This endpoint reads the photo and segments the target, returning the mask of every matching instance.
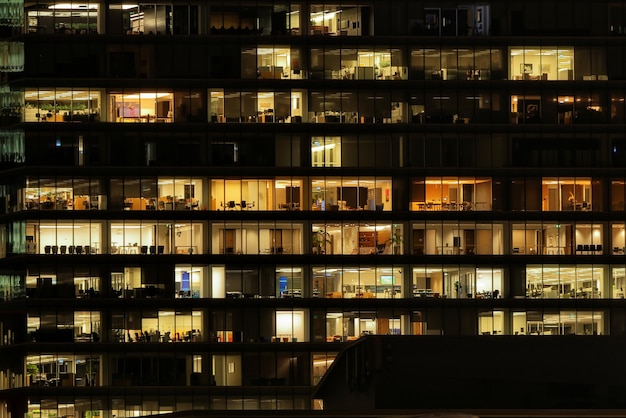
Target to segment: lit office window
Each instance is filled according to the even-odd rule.
[[[503,311],[486,311],[478,313],[478,331],[479,335],[504,335],[503,331],[504,327],[505,316]]]
[[[59,255],[79,255],[100,254],[102,250],[102,232],[103,228],[101,222],[77,221],[43,221],[39,222],[31,221],[27,221],[25,231],[25,245],[26,253],[34,254]]]
[[[611,182],[610,199],[611,197],[611,211],[624,211],[625,209],[626,183],[625,179],[621,178],[619,179],[612,179]]]
[[[333,137],[311,137],[311,161],[312,167],[341,167],[341,137]]]
[[[359,255],[381,255],[402,254],[403,230],[402,225],[382,222],[363,222],[359,223],[350,222],[346,223],[312,223],[312,254]]]
[[[303,286],[302,267],[283,266],[277,266],[276,271],[276,288],[277,292],[276,297],[283,298],[303,298]]]
[[[242,50],[242,78],[255,79],[278,79],[276,80],[301,79],[306,78],[306,71],[304,70],[300,50],[296,48],[292,49],[288,46],[260,46],[256,48],[246,49]]]
[[[623,299],[625,298],[626,278],[626,268],[621,266],[619,267],[611,267],[611,278],[612,298]]]
[[[503,293],[504,275],[504,270],[496,268],[478,268],[467,266],[422,266],[413,268],[412,285],[413,283],[412,296],[419,298],[438,298],[443,297],[465,299],[475,298],[480,299],[488,299],[506,297]]]
[[[520,327],[520,333],[528,335],[601,335],[607,333],[604,327],[603,321],[605,316],[604,312],[580,310],[568,311],[557,311],[552,312],[530,311],[526,312],[526,320],[525,327]],[[522,321],[520,317],[518,324]]]
[[[73,387],[80,386],[101,386],[103,377],[100,371],[101,360],[100,356],[91,354],[74,354],[62,353],[50,354],[30,355],[25,357],[25,368],[29,386],[39,387],[48,386],[52,387],[65,386]],[[46,407],[42,408],[40,404],[29,403],[29,410],[37,414],[43,417],[54,417],[60,410],[64,413],[74,413],[74,403],[65,403],[57,405],[56,401],[45,402]]]
[[[489,178],[461,178],[447,177],[441,178],[433,177],[429,177],[424,179],[415,179],[412,181],[411,196],[411,211],[490,211],[492,207],[492,180]]]
[[[514,80],[574,80],[574,47],[529,47],[509,48],[509,79]]]
[[[23,210],[99,210],[106,209],[106,197],[101,190],[101,183],[99,179],[76,178],[27,178],[25,187],[18,192],[18,206]]]
[[[312,273],[312,297],[327,298],[361,298],[370,299],[399,298],[403,297],[403,286],[402,279],[403,269],[399,267],[350,267],[327,266],[323,267],[314,267]]]
[[[174,271],[175,296],[178,298],[201,298],[206,297],[207,291],[205,285],[207,282],[208,275],[207,266],[197,265],[176,265]]]
[[[322,352],[320,353],[312,353],[312,361],[313,365],[312,370],[313,370],[312,377],[312,384],[315,385],[319,382],[335,359],[338,353],[334,352]]]
[[[486,255],[503,254],[503,224],[499,223],[450,222],[438,222],[430,221],[425,223],[417,223],[412,225],[412,254],[417,255],[429,254],[438,255]]]
[[[210,99],[209,108],[210,116],[209,120],[213,123],[297,123],[302,122],[303,110],[306,106],[305,102],[306,96],[304,92],[299,90],[251,91],[242,92],[238,91],[225,91],[221,89],[214,89],[209,92]]]
[[[611,297],[607,295],[608,283],[608,271],[607,266],[597,265],[579,265],[573,266],[543,265],[528,265],[526,271],[526,298],[544,298],[551,299],[566,298],[589,299],[604,298]]]
[[[348,36],[371,35],[373,31],[370,31],[369,18],[370,7],[360,6],[343,6],[339,4],[311,4],[309,12],[309,35]]]
[[[24,108],[24,122],[97,122],[101,120],[102,92],[95,90],[73,90],[67,89],[45,90],[39,90],[25,89],[24,94],[25,105]]]
[[[38,3],[34,5],[26,7],[28,22],[28,33],[63,34],[97,34],[99,22],[99,3],[72,3],[62,2],[56,3],[52,2],[47,4]]]
[[[496,49],[474,47],[464,48],[439,48],[431,47],[411,50],[410,78],[416,80],[497,80],[503,78],[502,50]]]
[[[68,298],[97,298],[102,295],[101,280],[97,273],[82,269],[68,270],[61,270],[57,271],[50,268],[46,268],[39,270],[33,269],[28,271],[26,277],[26,293],[28,297],[50,297],[54,296]],[[64,276],[69,275],[73,276],[73,282],[65,280],[58,282],[58,272]]]
[[[174,94],[170,92],[142,92],[132,93],[111,93],[110,100],[112,104],[109,119],[113,122],[174,122]],[[186,107],[187,112],[191,111]]]
[[[231,222],[219,223],[212,224],[211,243],[211,253],[217,254],[303,254],[302,247],[303,225],[286,222]]]
[[[513,254],[572,255],[594,255],[603,254],[603,228],[602,224],[574,223],[565,221],[563,222],[543,222],[513,223],[511,227],[512,236],[511,249]]]
[[[616,255],[623,255],[626,250],[626,232],[624,223],[612,223],[611,226],[611,254]]]
[[[595,192],[601,192],[595,181],[590,178],[582,178],[578,177],[572,178],[542,178],[542,211],[592,211],[592,202],[599,201],[599,196],[591,196]],[[600,210],[598,207],[594,209]]]
[[[313,177],[311,180],[311,197],[312,205],[310,210],[360,210],[383,211],[392,210],[391,185],[391,178],[376,178],[361,177],[357,178],[345,177],[329,177],[319,178]]]

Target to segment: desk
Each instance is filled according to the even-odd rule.
[[[198,254],[198,250],[197,246],[176,246],[175,248],[176,254]]]
[[[117,247],[117,254],[139,254],[139,251],[140,247],[138,246],[133,246],[127,245],[129,246],[121,246]]]
[[[565,254],[565,248],[567,247],[545,247],[544,250],[545,251],[544,254],[551,255],[561,255]]]
[[[257,118],[260,123],[270,123],[274,122],[274,115],[272,114],[261,114]]]
[[[459,247],[449,246],[437,246],[437,254],[442,255],[459,255],[464,253],[463,249]]]

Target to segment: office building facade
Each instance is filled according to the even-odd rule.
[[[626,3],[621,1],[361,1],[332,3],[309,1],[204,1],[129,3],[114,0],[84,3],[0,1],[1,53],[0,222],[0,417],[123,417],[191,410],[308,410],[324,408],[313,390],[341,348],[365,334],[425,335],[586,335],[591,338],[619,335],[626,331],[624,202],[626,193],[625,64]]]

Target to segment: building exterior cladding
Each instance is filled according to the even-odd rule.
[[[626,192],[625,79],[626,2],[619,1],[362,1],[330,3],[301,1],[179,1],[132,4],[119,1],[84,3],[0,2],[2,86],[0,90],[0,196],[3,203],[0,227],[0,417],[128,417],[187,410],[314,409],[324,406],[312,398],[314,387],[343,346],[365,334],[440,335],[622,335],[626,329],[624,204]]]

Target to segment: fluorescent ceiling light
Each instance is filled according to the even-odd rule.
[[[54,10],[59,9],[63,9],[68,10],[66,9],[77,10],[85,10],[89,9],[96,10],[98,9],[98,4],[94,3],[59,3],[48,6],[48,9],[52,9]]]

